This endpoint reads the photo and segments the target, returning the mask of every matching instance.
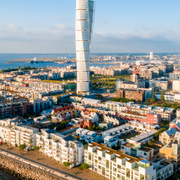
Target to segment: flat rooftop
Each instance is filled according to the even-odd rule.
[[[117,158],[118,158],[122,159],[127,158],[127,162],[133,163],[134,162],[138,162],[144,160],[143,158],[137,158],[126,154],[122,151],[121,150],[117,151],[107,147],[106,146],[105,144],[91,143],[89,143],[89,147],[97,147],[97,150],[102,151],[106,151],[106,153],[110,155],[115,154]]]
[[[139,142],[149,137],[149,136],[153,136],[157,131],[153,130],[153,131],[148,132],[138,136],[131,139],[132,141]]]

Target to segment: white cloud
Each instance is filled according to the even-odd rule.
[[[13,24],[9,24],[8,26],[4,27],[0,27],[0,53],[71,53],[75,52],[75,29],[64,24],[57,24],[57,25],[44,30],[26,30],[19,27]],[[94,32],[92,39],[91,52],[114,52],[118,53],[129,52],[148,52],[151,50],[155,52],[179,52],[180,48],[180,30],[165,30],[161,32],[156,33],[150,30],[146,30],[149,28],[144,28],[145,30],[140,29],[140,32],[133,29],[131,32],[119,32],[115,34],[111,34],[106,32],[107,31]]]
[[[107,23],[108,21],[104,19],[102,19],[98,22],[103,23]]]

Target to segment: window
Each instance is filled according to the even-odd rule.
[[[116,171],[116,168],[113,168],[113,171]]]
[[[127,168],[126,171],[126,177],[130,178],[130,169]]]
[[[140,180],[144,180],[145,176],[144,178],[144,175],[140,174]]]
[[[118,174],[117,177],[120,178],[121,178],[121,175]]]
[[[106,160],[106,168],[109,168],[109,160]]]
[[[91,153],[89,153],[89,160],[91,160]]]

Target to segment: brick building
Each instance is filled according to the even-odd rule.
[[[118,89],[117,93],[116,94],[117,97],[119,98],[123,98],[123,97],[127,99],[132,99],[138,102],[144,102],[145,100],[145,91],[143,90],[138,90],[124,89]]]

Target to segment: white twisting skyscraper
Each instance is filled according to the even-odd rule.
[[[81,92],[84,93],[88,93],[89,91],[89,80],[90,72],[89,68],[90,64],[90,48],[91,38],[93,19],[93,15],[94,1],[86,0],[76,0],[76,49],[77,69],[77,93]]]

